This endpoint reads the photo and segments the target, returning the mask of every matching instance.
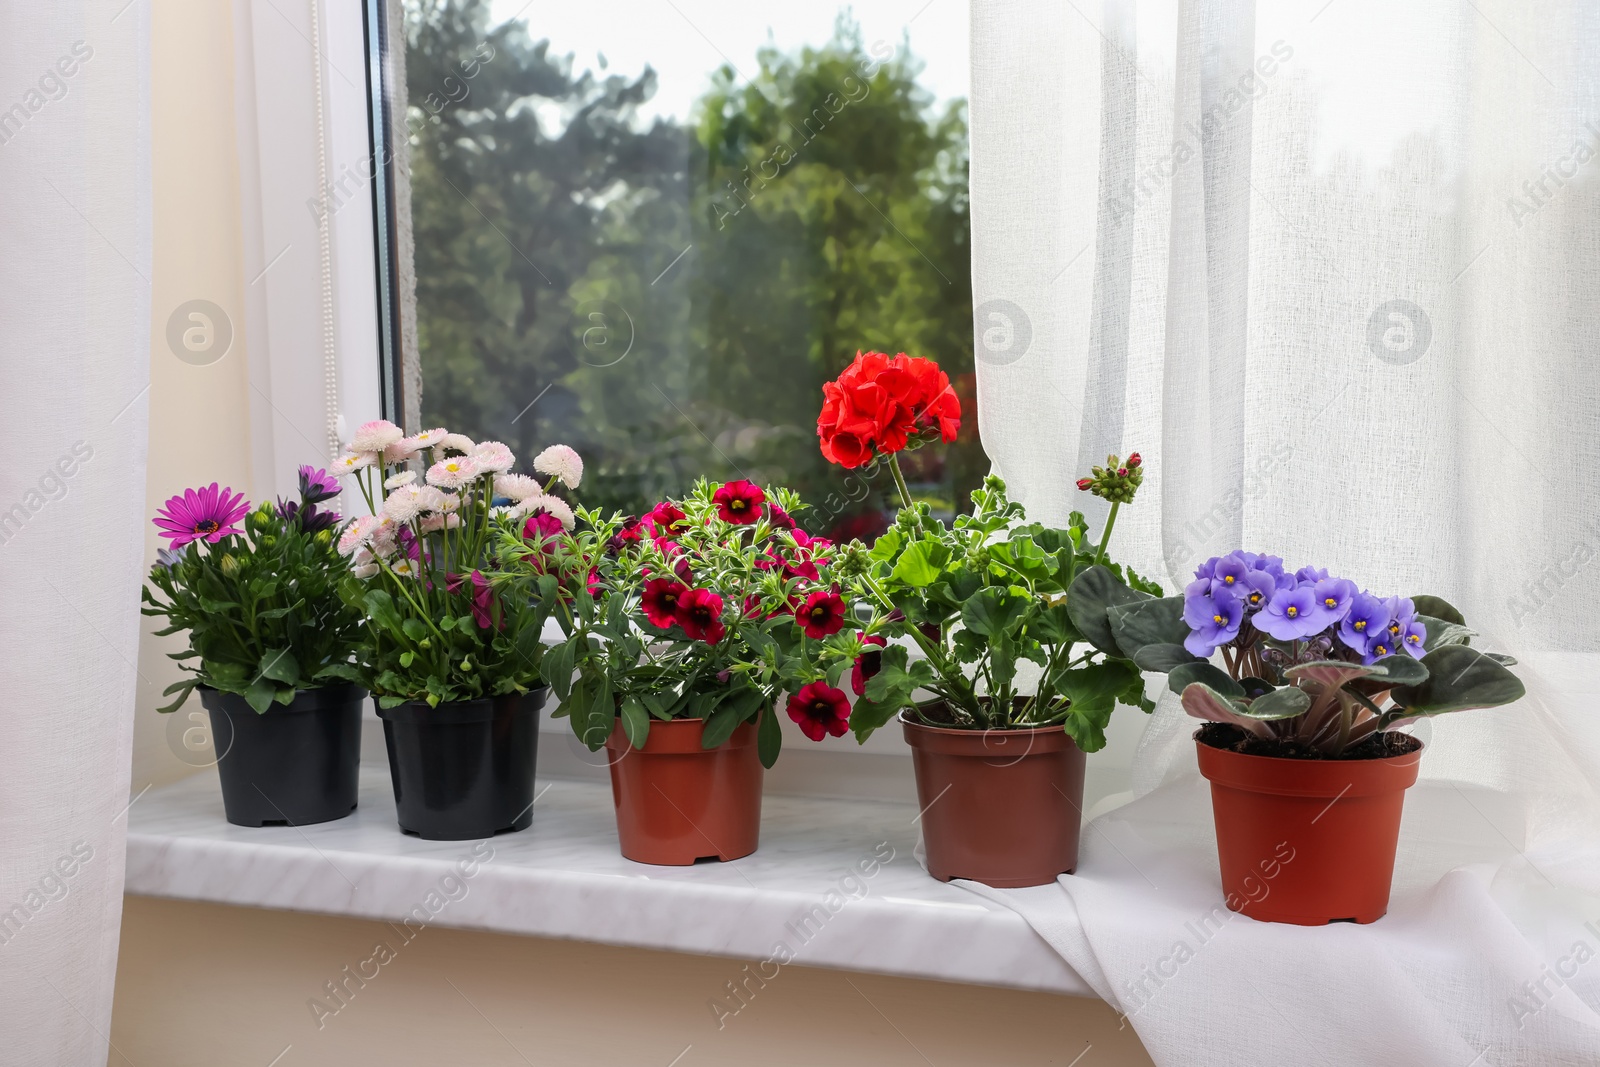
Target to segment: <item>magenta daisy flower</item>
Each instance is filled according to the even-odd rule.
[[[169,499],[153,521],[174,550],[201,539],[214,544],[224,537],[242,533],[241,529],[233,525],[250,512],[250,505],[244,501],[242,493],[234,494],[230,488],[221,488],[214,482],[209,486],[199,489],[190,489]]]

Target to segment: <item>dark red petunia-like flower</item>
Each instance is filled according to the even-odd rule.
[[[687,516],[679,507],[670,501],[661,501],[643,516],[642,521],[650,527],[655,537],[668,539],[688,528]]]
[[[784,509],[775,503],[768,503],[767,507],[768,521],[774,529],[783,530],[797,530],[796,524]]]
[[[717,489],[713,497],[720,518],[724,521],[737,524],[749,524],[758,521],[766,498],[763,490],[749,481],[737,480],[725,484]]]
[[[819,590],[810,594],[795,613],[807,637],[818,639],[829,637],[843,628],[845,619],[845,603],[836,590]]]
[[[858,696],[864,695],[867,681],[881,671],[882,653],[868,648],[853,663],[851,678],[852,691]],[[864,645],[882,647],[887,645],[886,639],[880,635],[870,635],[862,633],[860,639]]]
[[[658,578],[646,582],[642,595],[641,607],[651,623],[662,628],[669,628],[679,621],[679,610],[684,594],[689,592],[688,587],[672,579]]]
[[[677,621],[691,639],[702,640],[709,644],[718,644],[727,630],[721,619],[723,607],[723,598],[707,589],[691,589],[681,595],[678,601]]]
[[[493,610],[494,602],[492,588],[488,581],[480,571],[474,569],[469,576],[452,573],[446,575],[446,591],[453,594],[465,591],[470,583],[472,604],[471,614],[479,628],[486,629],[493,625]],[[505,621],[502,617],[499,625],[503,627]]]
[[[841,736],[847,732],[850,708],[846,695],[840,690],[820,681],[808,684],[787,700],[787,713],[809,739],[820,742],[826,735]]]

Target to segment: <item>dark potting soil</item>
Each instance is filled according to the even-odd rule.
[[[1207,722],[1193,734],[1197,741],[1212,747],[1243,754],[1267,757],[1314,760],[1336,759],[1347,760],[1381,759],[1408,754],[1421,749],[1422,743],[1411,736],[1390,731],[1373,734],[1347,749],[1337,757],[1331,757],[1319,750],[1296,740],[1259,738],[1232,724]]]

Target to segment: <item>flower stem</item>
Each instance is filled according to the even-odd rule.
[[[1099,543],[1096,559],[1096,563],[1104,563],[1106,556],[1107,544],[1115,523],[1120,506],[1120,502],[1112,502],[1110,510]]]
[[[902,473],[896,454],[890,453],[889,458],[889,465],[904,508],[912,508],[913,501]]]

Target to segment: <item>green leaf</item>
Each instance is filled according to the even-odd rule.
[[[1402,653],[1380,659],[1371,666],[1376,669],[1374,675],[1362,680],[1370,685],[1380,685],[1387,687],[1403,685],[1416,686],[1427,680],[1429,673],[1426,667],[1408,654]]]
[[[1424,615],[1419,613],[1415,619],[1424,626],[1426,633],[1424,647],[1425,653],[1446,645],[1458,644],[1463,645],[1470,644],[1470,639],[1479,634],[1466,626],[1435,617]]]
[[[1461,612],[1444,599],[1430,595],[1419,595],[1411,598],[1417,614],[1427,616],[1460,626],[1466,626],[1465,618]]]
[[[782,738],[780,724],[775,704],[769,704],[762,709],[760,722],[758,728],[758,756],[764,768],[771,769],[777,760],[781,748]]]
[[[1134,661],[1142,670],[1163,673],[1167,673],[1184,664],[1205,661],[1191,653],[1181,644],[1154,643],[1145,645],[1137,650],[1132,657]]]
[[[370,618],[381,628],[397,635],[403,634],[403,623],[392,598],[385,590],[373,589],[366,592],[363,602],[363,607]]]
[[[1137,660],[1137,653],[1145,647],[1153,645],[1181,645],[1190,633],[1190,629],[1183,619],[1183,597],[1173,597],[1160,599],[1149,599],[1127,604],[1115,604],[1106,609],[1116,643],[1126,656]]]
[[[1207,661],[1197,661],[1178,665],[1168,672],[1168,684],[1170,689],[1181,696],[1190,685],[1200,683],[1231,700],[1245,696],[1245,689],[1224,671]]]
[[[406,617],[402,623],[402,632],[414,642],[420,642],[429,636],[428,628],[422,620],[414,617]]]
[[[949,549],[938,541],[924,539],[911,543],[901,555],[890,575],[890,580],[912,587],[920,588],[930,585],[940,576],[942,567],[949,558]]]
[[[1276,720],[1292,718],[1302,715],[1310,708],[1312,702],[1310,696],[1302,690],[1291,685],[1274,690],[1254,700],[1237,713],[1258,720]]]
[[[580,635],[549,648],[545,653],[540,672],[542,677],[559,699],[566,700],[571,690],[575,655],[577,642],[583,639]]]
[[[1107,654],[1119,657],[1125,655],[1117,643],[1108,614],[1109,608],[1119,605],[1130,605],[1149,598],[1144,594],[1138,593],[1124,585],[1105,566],[1093,565],[1079,572],[1073,581],[1068,593],[1068,611],[1073,624],[1094,647]]]
[[[163,695],[179,694],[176,699],[169,704],[158,708],[158,712],[167,713],[174,711],[185,703],[198,683],[198,679],[190,678],[170,685],[163,691]]]
[[[1072,623],[1065,596],[1043,605],[1028,619],[1028,631],[1041,642],[1052,645],[1066,645],[1083,640],[1083,636]]]
[[[906,704],[904,699],[875,700],[870,697],[871,686],[869,681],[869,695],[859,698],[854,705],[850,718],[850,726],[858,741],[863,743],[874,732],[888,723]]]
[[[259,677],[248,686],[243,695],[249,704],[258,714],[263,713],[269,708],[276,693],[276,687],[271,680],[265,677]]]
[[[415,654],[408,650],[401,653],[398,658],[400,665],[404,668],[410,668],[415,660]]]
[[[1189,715],[1207,721],[1233,724],[1261,737],[1272,737],[1271,729],[1263,722],[1245,715],[1245,704],[1222,694],[1200,681],[1188,685],[1181,693],[1181,704]]]
[[[733,732],[744,719],[736,702],[730,700],[722,703],[706,719],[702,734],[702,749],[714,748],[728,740]]]
[[[1404,706],[1403,717],[1440,714],[1457,711],[1498,706],[1514,702],[1525,695],[1525,686],[1513,673],[1493,657],[1463,645],[1447,645],[1428,653],[1421,662],[1429,673],[1429,679],[1418,686],[1399,686],[1390,692],[1397,705]]]
[[[1295,683],[1307,681],[1314,683],[1329,691],[1340,689],[1349,682],[1378,674],[1372,667],[1344,661],[1314,661],[1289,667],[1283,674]]]
[[[1059,672],[1050,679],[1054,689],[1069,700],[1064,726],[1067,732],[1084,752],[1096,751],[1105,746],[1104,731],[1119,695],[1141,680],[1137,669],[1127,660],[1111,660],[1106,662]]]
[[[644,706],[637,697],[630,695],[622,700],[621,714],[624,731],[631,745],[636,749],[643,749],[647,743],[650,725],[650,717]]]
[[[269,649],[263,653],[258,669],[259,674],[265,678],[274,680],[292,688],[297,684],[300,678],[299,664],[289,649]]]
[[[1029,603],[1025,597],[1012,595],[1003,590],[990,587],[981,589],[962,605],[962,621],[967,629],[976,633],[992,637],[1006,633],[1027,611]]]

